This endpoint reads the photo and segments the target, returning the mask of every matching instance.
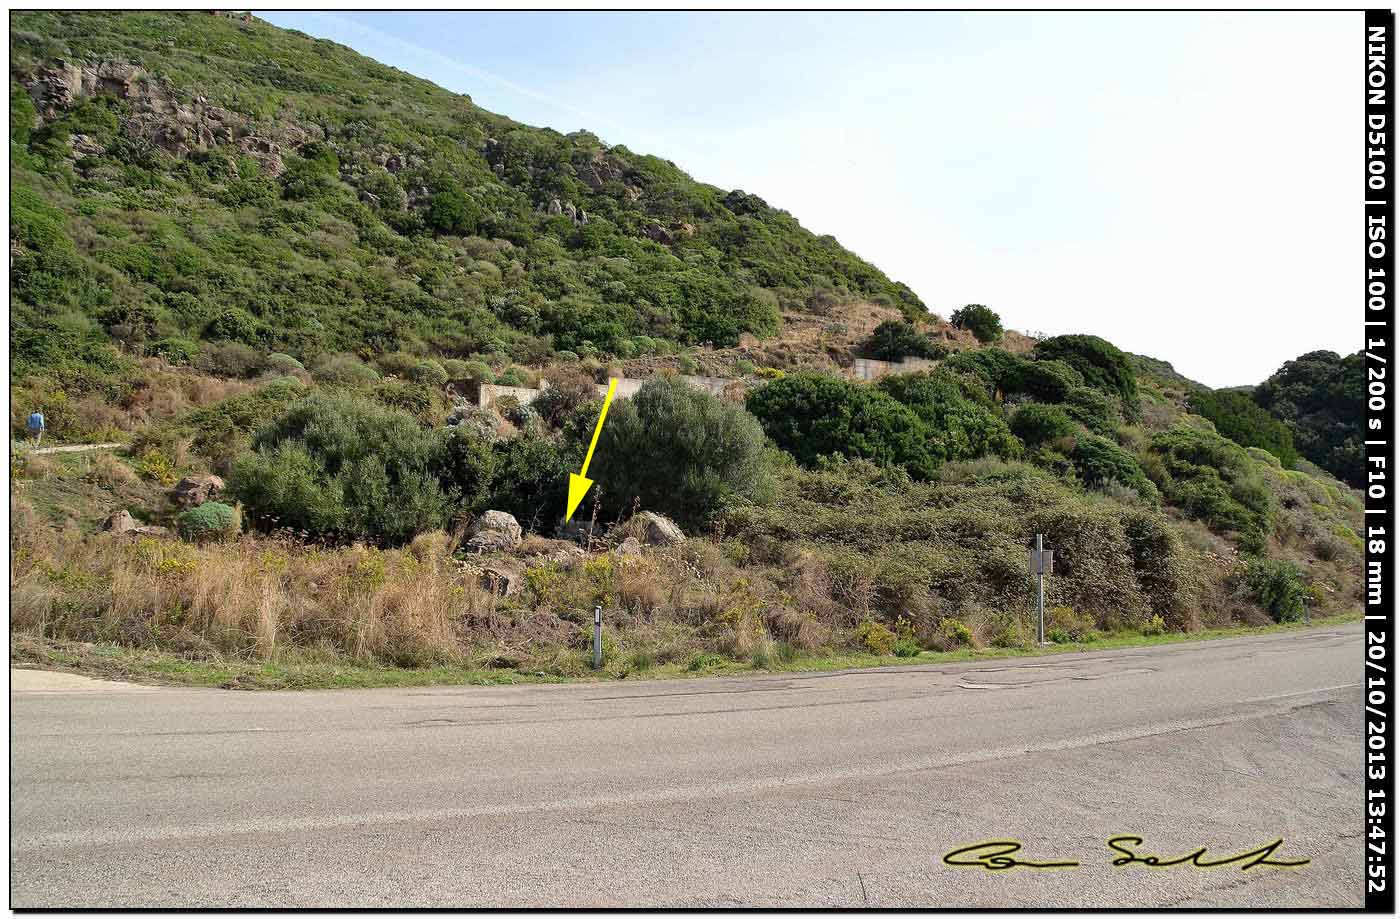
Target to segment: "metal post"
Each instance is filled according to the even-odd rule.
[[[1036,579],[1037,583],[1036,596],[1038,628],[1038,643],[1042,645],[1046,643],[1044,616],[1044,574],[1043,551],[1043,534],[1036,534]]]
[[[1304,612],[1305,624],[1311,625],[1311,620],[1309,599],[1306,595],[1301,599],[1304,607]]]
[[[602,665],[602,634],[601,605],[597,605],[595,608],[593,642],[593,669],[601,669]]]

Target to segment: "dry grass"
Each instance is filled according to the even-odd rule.
[[[47,527],[25,500],[14,500],[12,510],[11,629],[53,640],[104,642],[176,652],[196,658],[220,656],[271,661],[289,653],[422,667],[444,664],[491,664],[566,675],[587,668],[587,624],[593,604],[603,604],[609,627],[609,665],[637,669],[689,658],[698,652],[721,653],[763,665],[780,647],[812,654],[848,644],[852,612],[832,596],[830,576],[816,556],[803,556],[788,568],[736,567],[716,545],[695,539],[675,549],[623,557],[600,551],[579,561],[547,561],[562,544],[533,539],[512,559],[495,559],[524,571],[522,591],[506,599],[487,591],[473,567],[491,559],[454,560],[455,538],[442,532],[423,534],[405,549],[312,548],[290,541],[245,536],[230,542],[195,545],[169,540],[57,530]]]

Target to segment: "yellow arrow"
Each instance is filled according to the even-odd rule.
[[[579,473],[569,473],[566,523],[570,520],[586,493],[593,483],[586,475],[598,441],[600,433],[616,388],[617,378],[609,378],[609,385],[591,442]]]

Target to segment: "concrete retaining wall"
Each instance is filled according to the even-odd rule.
[[[870,381],[892,373],[905,373],[934,368],[935,362],[927,359],[911,357],[898,362],[892,362],[874,359],[856,358],[852,370],[852,375],[855,379]]]
[[[548,383],[542,380],[540,389],[482,383],[479,388],[477,406],[484,408],[490,407],[496,400],[506,396],[514,397],[521,405],[528,405],[548,387]],[[746,386],[742,381],[725,378],[680,375],[680,379],[696,388],[705,390],[717,396],[723,396],[734,386]],[[634,395],[646,381],[642,379],[618,378],[614,399],[627,399]],[[596,384],[600,396],[606,395],[608,384]]]

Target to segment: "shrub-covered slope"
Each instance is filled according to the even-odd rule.
[[[908,288],[754,195],[697,183],[674,164],[580,132],[567,135],[523,125],[479,108],[470,100],[333,44],[257,21],[199,12],[18,12],[11,20],[11,87],[13,355],[17,374],[57,369],[107,380],[119,369],[107,341],[179,358],[199,339],[243,342],[308,362],[324,352],[508,352],[518,360],[538,359],[555,348],[629,356],[674,342],[734,344],[742,333],[773,333],[781,310],[858,299],[882,302],[921,316],[925,308]]]

